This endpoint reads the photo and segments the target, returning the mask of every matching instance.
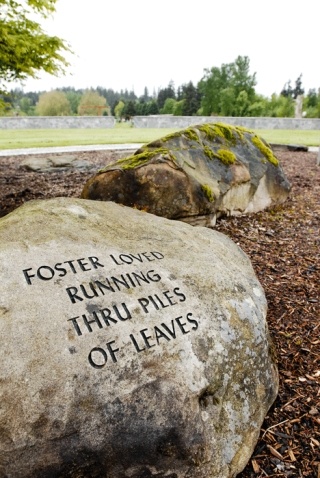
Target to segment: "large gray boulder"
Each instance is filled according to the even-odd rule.
[[[17,478],[90,477],[226,478],[234,476],[243,469],[252,454],[262,422],[277,393],[278,379],[266,322],[266,299],[248,258],[229,238],[215,231],[161,218],[115,204],[74,199],[61,198],[28,203],[0,220],[0,340],[0,476]]]
[[[219,123],[194,126],[155,141],[137,150],[135,154],[112,163],[89,179],[82,192],[82,198],[116,202],[161,216],[173,219],[178,219],[193,224],[214,225],[217,217],[261,211],[270,206],[284,202],[290,192],[290,185],[278,161],[268,144],[254,133],[243,128]]]

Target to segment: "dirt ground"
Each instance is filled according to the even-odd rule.
[[[268,301],[268,323],[274,343],[274,351],[277,356],[280,379],[280,388],[278,396],[263,424],[259,440],[252,457],[244,471],[238,476],[242,478],[257,477],[305,477],[320,478],[320,276],[320,167],[316,165],[316,153],[277,151],[276,153],[292,185],[292,190],[289,198],[284,205],[256,214],[220,220],[215,229],[230,236],[249,256],[257,275],[265,290]],[[93,152],[75,153],[79,159],[85,159],[92,164],[92,169],[85,171],[63,171],[51,173],[28,172],[18,168],[25,156],[7,157],[0,158],[0,217],[9,213],[23,203],[32,199],[44,199],[60,196],[79,197],[83,185],[95,170],[115,159],[128,155],[128,151],[101,151]]]

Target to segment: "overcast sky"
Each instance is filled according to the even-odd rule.
[[[122,89],[134,90],[139,97],[146,86],[151,94],[172,81],[176,87],[191,81],[195,84],[203,77],[204,69],[232,62],[240,55],[249,57],[251,74],[256,73],[256,92],[269,97],[274,92],[279,94],[285,83],[290,79],[293,86],[301,72],[304,90],[320,87],[320,69],[318,56],[319,42],[319,17],[318,0],[306,0],[297,3],[290,0],[195,0],[89,0],[57,0],[57,10],[52,19],[42,24],[48,33],[64,38],[76,54],[69,59],[71,65],[66,76],[58,78],[42,74],[40,79],[25,81],[24,91],[46,91],[64,86],[83,88],[100,86],[118,91]]]

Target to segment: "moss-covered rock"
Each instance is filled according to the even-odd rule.
[[[155,214],[173,219],[178,219],[193,223],[212,224],[216,217],[258,211],[275,204],[283,202],[287,197],[290,190],[290,186],[278,161],[269,145],[252,131],[241,127],[218,123],[210,123],[190,127],[159,139],[143,146],[132,155],[112,163],[100,171],[86,183],[82,193],[82,198],[117,202]]]

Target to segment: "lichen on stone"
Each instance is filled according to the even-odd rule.
[[[252,142],[260,151],[266,158],[269,162],[275,166],[279,166],[279,162],[275,156],[274,155],[271,149],[268,145],[267,143],[266,143],[256,135],[254,136],[253,136],[251,140]]]
[[[204,146],[203,150],[205,154],[208,158],[212,160],[215,156],[215,155],[211,148],[207,146]]]
[[[224,123],[212,123],[207,124],[199,125],[198,129],[205,134],[208,140],[213,141],[217,139],[217,136],[223,140],[228,144],[234,145],[239,139],[243,141],[245,132],[250,132],[250,131],[240,127],[236,126],[229,125]]]
[[[201,190],[202,190],[206,197],[209,201],[209,202],[213,202],[215,200],[215,196],[212,190],[208,184],[202,184],[201,186]]]
[[[194,141],[199,142],[199,138],[195,128],[191,127],[189,127],[189,128],[172,133],[167,135],[163,138],[161,139],[162,143],[164,143],[176,138],[183,136],[192,141]]]
[[[222,123],[217,123],[216,125],[216,129],[221,132],[222,136],[231,144],[235,144],[237,140],[243,136],[243,134],[238,132],[236,127]]]
[[[217,136],[219,136],[223,137],[222,133],[218,131],[214,124],[203,124],[198,127],[199,131],[200,131],[203,133],[204,133],[208,140],[213,141],[215,140]]]
[[[226,165],[229,165],[235,163],[236,159],[236,155],[231,151],[226,149],[220,149],[213,155],[216,157],[222,162]]]
[[[115,167],[119,167],[123,170],[133,169],[134,168],[139,167],[145,164],[153,157],[158,154],[166,155],[173,161],[177,160],[172,153],[166,148],[158,148],[156,149],[147,149],[138,154],[134,154],[128,157],[120,159],[100,170],[99,172],[102,173]]]
[[[178,132],[171,133],[167,135],[162,138],[161,139],[162,143],[164,143],[181,136],[181,131],[176,131]]]
[[[187,137],[189,140],[199,142],[199,138],[197,133],[195,129],[193,128],[188,128],[183,131],[183,135]]]

